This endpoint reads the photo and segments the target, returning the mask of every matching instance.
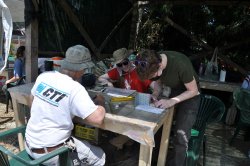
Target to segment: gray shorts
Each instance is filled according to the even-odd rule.
[[[83,161],[87,161],[89,165],[98,166],[103,166],[105,163],[105,159],[106,157],[104,151],[100,148],[90,144],[89,142],[83,140],[81,141],[73,137],[72,137],[74,140],[76,146],[79,159]],[[59,157],[57,156],[43,163],[43,165],[55,166],[59,166]],[[25,148],[27,152],[31,157],[35,159],[40,157],[44,155],[45,154],[40,154],[34,153],[30,150],[26,143],[25,144]],[[85,165],[87,164],[83,164],[81,165]]]

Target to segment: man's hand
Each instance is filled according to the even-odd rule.
[[[99,105],[104,106],[105,104],[105,99],[102,95],[98,94],[93,98],[93,102],[97,105]]]
[[[154,103],[158,101],[157,97],[154,95],[149,96],[151,97],[151,101]]]
[[[107,82],[107,86],[110,87],[114,87],[113,83],[109,82]]]
[[[5,83],[5,85],[9,84],[10,82],[10,80],[7,80]]]
[[[170,99],[162,99],[158,101],[154,102],[155,106],[158,108],[163,108],[164,109],[169,108],[173,106],[177,103],[177,100],[176,100],[172,98]]]

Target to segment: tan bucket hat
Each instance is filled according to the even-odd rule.
[[[84,69],[93,67],[94,65],[94,64],[91,60],[91,56],[88,48],[85,47],[81,45],[76,45],[67,49],[65,58],[62,62],[61,64],[61,68],[70,70],[75,71],[79,71]]]
[[[128,58],[129,54],[129,51],[125,48],[119,48],[121,49],[117,49],[117,50],[113,52],[113,57],[115,62],[114,63],[116,64],[121,62],[125,59]]]

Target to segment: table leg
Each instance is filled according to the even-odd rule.
[[[168,117],[164,123],[163,125],[161,141],[159,153],[158,158],[157,166],[165,166],[166,159],[167,155],[169,140],[170,131],[171,131],[172,122],[173,118],[174,109],[173,107],[169,110],[169,114]]]
[[[151,166],[152,153],[153,147],[148,146],[144,145],[141,144],[140,147],[139,162],[139,166]]]
[[[17,127],[24,125],[25,125],[25,112],[23,111],[21,111],[21,106],[22,105],[18,104],[17,100],[13,99],[12,100],[13,104],[14,116],[16,124],[16,128]],[[24,139],[21,133],[18,134],[18,138],[19,146],[21,151],[24,150]]]

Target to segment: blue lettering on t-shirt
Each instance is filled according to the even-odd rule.
[[[40,92],[44,90],[44,88],[45,88],[47,87],[43,84],[39,84],[36,90],[37,91],[40,93]]]
[[[64,92],[53,87],[45,83],[41,82],[37,87],[36,89],[36,93],[35,95],[41,99],[55,106],[58,106],[60,101],[65,97],[68,97],[68,93]]]

